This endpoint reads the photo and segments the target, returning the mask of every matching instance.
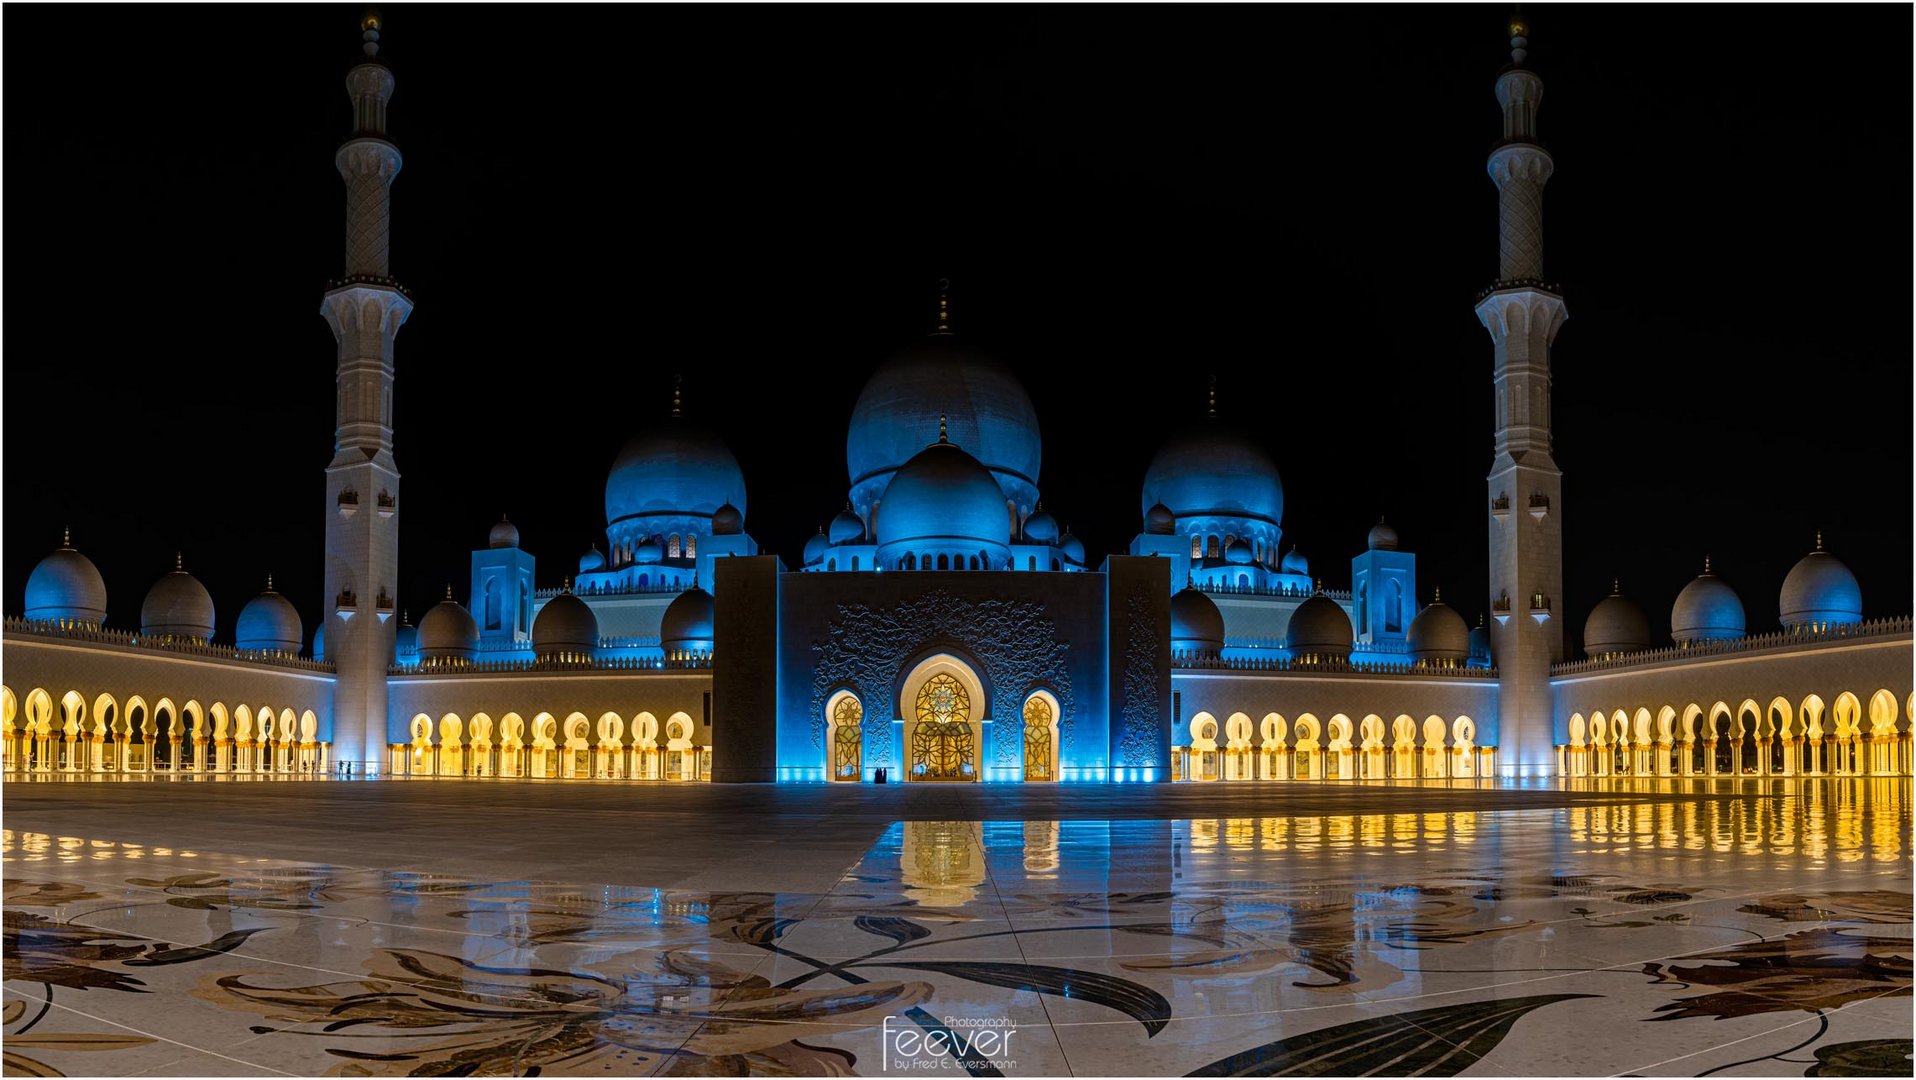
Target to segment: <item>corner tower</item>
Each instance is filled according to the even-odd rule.
[[[372,14],[362,21],[364,59],[350,70],[345,81],[354,111],[354,130],[334,155],[347,192],[345,274],[330,284],[320,308],[337,341],[335,453],[326,470],[325,614],[328,658],[337,666],[331,729],[336,761],[361,774],[377,772],[387,739],[387,668],[394,654],[389,621],[397,589],[400,476],[392,455],[393,343],[413,304],[390,275],[390,186],[401,166],[401,154],[386,136],[386,112],[396,81],[378,54],[380,19]]]
[[[1489,590],[1495,621],[1490,631],[1499,677],[1499,770],[1517,775],[1543,775],[1553,768],[1554,729],[1549,666],[1563,658],[1562,621],[1552,609],[1562,591],[1562,523],[1561,474],[1552,456],[1550,405],[1550,346],[1568,314],[1557,289],[1543,282],[1543,189],[1553,170],[1553,159],[1537,142],[1537,114],[1543,92],[1543,81],[1527,67],[1527,29],[1519,15],[1510,21],[1511,63],[1499,74],[1495,92],[1503,114],[1502,137],[1489,155],[1488,170],[1499,191],[1499,275],[1474,308],[1493,340],[1496,430],[1493,462],[1489,474]]]

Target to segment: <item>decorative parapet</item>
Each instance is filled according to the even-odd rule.
[[[1534,289],[1561,296],[1563,291],[1559,283],[1548,282],[1535,278],[1513,278],[1496,280],[1489,286],[1478,292],[1473,300],[1473,307],[1498,291],[1523,288]]]
[[[1306,587],[1245,585],[1200,582],[1192,586],[1206,593],[1226,595],[1252,595],[1306,599],[1320,592],[1333,600],[1348,601],[1353,597],[1350,591],[1330,589],[1318,590]]]
[[[292,654],[239,650],[230,646],[198,642],[174,637],[162,638],[100,628],[90,628],[74,622],[49,620],[30,620],[8,616],[3,622],[5,633],[136,648],[274,666],[330,674],[336,671],[334,663],[313,660]]]
[[[1770,651],[1856,640],[1908,637],[1912,632],[1912,617],[1903,616],[1816,629],[1784,630],[1741,638],[1688,644],[1553,665],[1550,669],[1551,676],[1577,674],[1628,667],[1752,652]]]
[[[614,585],[575,583],[570,590],[554,587],[537,589],[534,594],[535,598],[543,600],[550,599],[567,590],[580,597],[657,594],[677,594],[689,590],[692,585],[660,582],[642,586],[622,584]]]
[[[1277,657],[1225,658],[1215,653],[1194,651],[1173,651],[1171,665],[1174,670],[1198,670],[1287,673],[1302,675],[1347,674],[1364,676],[1381,675],[1397,675],[1496,680],[1498,672],[1496,668],[1437,667],[1414,664],[1372,663],[1356,664],[1336,659],[1294,660]]]
[[[709,671],[712,666],[712,653],[683,653],[664,658],[600,657],[588,661],[568,659],[540,659],[461,661],[439,661],[429,665],[390,665],[388,673],[394,676],[438,676],[452,674],[535,673],[632,671],[639,672]]]

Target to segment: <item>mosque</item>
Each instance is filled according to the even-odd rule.
[[[32,571],[21,614],[4,622],[5,769],[11,774],[87,772],[861,782],[1256,781],[1911,773],[1912,649],[1910,619],[1864,621],[1858,579],[1820,539],[1780,584],[1781,626],[1749,628],[1737,591],[1708,567],[1674,599],[1671,642],[1652,641],[1643,609],[1617,592],[1583,621],[1583,657],[1568,652],[1562,611],[1565,490],[1553,456],[1550,349],[1568,314],[1564,297],[1542,277],[1542,192],[1555,164],[1535,135],[1544,82],[1527,64],[1524,26],[1511,25],[1511,62],[1494,80],[1504,126],[1487,166],[1498,193],[1500,273],[1474,308],[1491,339],[1497,429],[1482,512],[1491,585],[1476,629],[1440,597],[1419,592],[1417,555],[1381,520],[1346,566],[1284,546],[1284,485],[1268,448],[1212,402],[1160,447],[1140,483],[1138,532],[1125,551],[1096,558],[1041,501],[1041,424],[1015,372],[972,347],[941,305],[927,332],[878,365],[857,401],[846,440],[847,496],[788,567],[748,532],[748,482],[719,430],[676,396],[609,463],[603,542],[545,572],[503,519],[473,553],[466,595],[448,595],[414,625],[395,606],[404,500],[391,427],[397,337],[414,304],[389,267],[390,191],[403,159],[385,129],[395,82],[371,17],[346,83],[355,125],[334,159],[348,192],[345,271],[321,299],[338,344],[336,448],[324,474],[325,624],[309,628],[271,584],[244,604],[233,642],[214,642],[214,598],[180,563],[147,591],[138,628],[105,626],[105,580],[69,537]]]

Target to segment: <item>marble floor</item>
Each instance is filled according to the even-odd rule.
[[[371,834],[336,827],[330,857],[295,859],[274,851],[275,789],[256,784],[255,813],[207,822],[189,788],[8,785],[0,855],[5,891],[4,1055],[7,1075],[1037,1075],[1911,1075],[1911,785],[1907,779],[1837,779],[1530,798],[1471,790],[1298,786],[1288,803],[1214,793],[1136,796],[1124,814],[1104,794],[1056,795],[1049,818],[988,795],[944,818],[869,794],[799,825],[712,815],[732,795],[708,794],[708,829],[692,830],[625,795],[622,828],[581,845],[559,789],[547,789],[541,814],[468,813],[441,827],[491,833],[503,851],[491,875],[463,848],[457,873],[425,846],[405,860]],[[747,846],[759,877],[732,869],[704,884],[635,881],[628,850],[651,853],[639,866],[690,865],[734,841]],[[472,798],[473,784],[427,798],[390,783],[326,797],[389,810]],[[839,795],[766,795],[797,813]],[[326,821],[287,816],[286,830],[327,831]],[[810,834],[790,848],[750,837]],[[1135,814],[1167,798],[1178,816]],[[766,877],[798,886],[737,888]]]

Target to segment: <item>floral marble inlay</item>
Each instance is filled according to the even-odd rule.
[[[891,826],[828,894],[687,892],[571,883],[477,880],[401,870],[292,863],[5,830],[5,1058],[7,1075],[182,1073],[381,1075],[871,1074],[932,1066],[975,1074],[1132,1073],[1217,1076],[1534,1074],[1909,1075],[1912,918],[1908,781],[1808,781],[1768,794],[1489,812],[1383,813],[1178,821],[904,822]]]

